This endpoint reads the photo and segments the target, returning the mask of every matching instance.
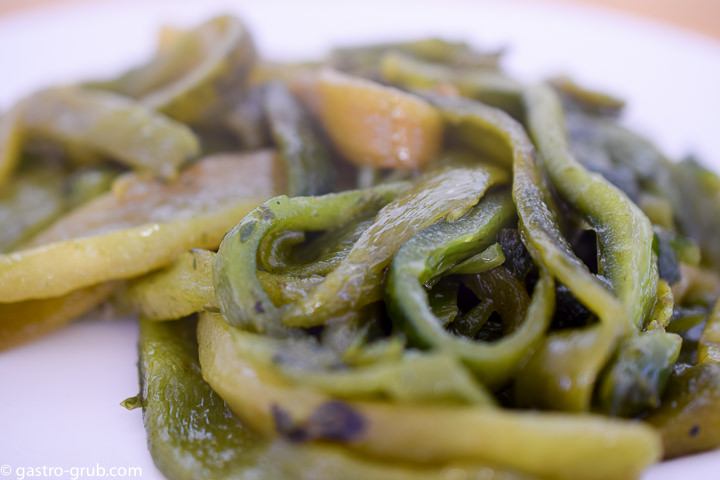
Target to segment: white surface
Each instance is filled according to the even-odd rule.
[[[436,35],[465,40],[488,47],[509,46],[505,65],[511,73],[529,80],[566,72],[582,82],[612,92],[630,100],[626,122],[649,134],[673,157],[696,151],[708,164],[720,167],[720,45],[705,38],[597,10],[520,2],[447,1],[439,2],[366,0],[360,4],[326,1],[298,2],[256,1],[132,2],[42,10],[0,20],[0,110],[6,109],[15,99],[41,86],[116,73],[149,55],[158,25],[169,22],[187,25],[197,23],[209,14],[230,10],[245,16],[263,53],[274,58],[313,57],[332,44]],[[136,359],[137,328],[133,321],[83,321],[34,343],[0,354],[0,475],[19,479],[18,467],[60,467],[67,472],[45,470],[56,478],[86,478],[72,467],[141,467],[144,479],[162,478],[148,455],[139,410],[127,412],[117,404],[137,392]],[[696,480],[718,480],[720,468],[720,451],[661,464],[648,471],[642,480],[667,480],[684,477]],[[3,465],[10,465],[9,475],[4,475]]]

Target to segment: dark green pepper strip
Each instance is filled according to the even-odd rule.
[[[288,184],[288,196],[298,196],[319,195],[329,192],[332,188],[332,169],[329,152],[312,128],[311,120],[303,111],[302,107],[283,84],[278,82],[274,82],[265,85],[265,110],[273,137],[287,168]]]
[[[600,176],[591,174],[574,159],[567,142],[561,104],[553,90],[547,84],[527,88],[525,96],[529,129],[543,158],[543,166],[553,183],[565,200],[584,214],[598,234],[600,253],[598,271],[611,281],[616,294],[626,307],[629,327],[640,328],[653,307],[657,290],[658,274],[653,247],[653,231],[650,222],[640,209],[620,191]]]
[[[711,362],[714,363],[720,363],[720,299],[716,304],[713,310],[707,319],[706,324],[699,342],[698,346],[697,363],[703,363]]]
[[[323,324],[327,319],[378,300],[382,297],[382,285],[384,272],[398,248],[416,233],[441,219],[451,220],[460,217],[471,208],[491,185],[507,181],[508,175],[506,171],[476,161],[469,165],[446,166],[425,174],[407,194],[383,208],[378,214],[374,222],[364,232],[337,268],[328,274],[324,282],[318,286],[306,301],[289,306],[282,320],[288,326],[306,327]]]
[[[460,309],[457,303],[458,298],[459,282],[454,279],[450,279],[436,283],[428,293],[428,302],[433,315],[437,318],[438,323],[445,328],[455,320],[460,313]]]
[[[682,341],[681,337],[675,334],[665,332],[661,329],[656,329],[625,339],[620,343],[617,357],[613,360],[611,369],[601,379],[598,386],[597,399],[601,410],[613,416],[633,417],[641,413],[649,407],[659,407],[661,395],[680,352]]]
[[[378,186],[370,190],[352,191],[315,197],[293,197],[279,196],[268,201],[251,212],[226,235],[221,244],[214,265],[216,293],[221,311],[231,324],[244,329],[276,335],[284,333],[280,310],[272,301],[258,280],[256,265],[258,250],[263,239],[268,235],[281,230],[311,231],[328,229],[354,218],[361,217],[391,201],[407,188],[407,183]]]
[[[159,323],[140,319],[140,357],[141,403],[150,452],[157,467],[171,480],[222,479],[237,478],[240,473],[249,471],[255,468],[266,444],[260,435],[251,430],[231,414],[223,401],[202,378],[198,358],[195,334],[196,321],[189,319],[171,323]]]
[[[508,194],[490,194],[463,219],[451,223],[441,222],[417,234],[399,250],[389,270],[387,284],[388,303],[394,318],[401,323],[409,336],[418,343],[458,356],[489,388],[497,388],[513,376],[531,347],[539,341],[549,325],[553,307],[554,283],[551,276],[545,270],[536,288],[524,321],[514,333],[492,344],[482,344],[465,338],[450,335],[430,310],[427,295],[423,287],[425,282],[451,266],[470,252],[490,243],[495,237],[495,233],[512,221],[514,217],[511,199]]]
[[[23,102],[22,125],[30,134],[50,138],[106,154],[131,167],[151,172],[162,179],[173,179],[182,165],[199,154],[200,148],[198,139],[188,127],[147,108],[130,99],[108,92],[65,88],[39,92]]]
[[[529,403],[551,406],[556,409],[585,410],[589,409],[596,376],[611,355],[617,339],[627,328],[626,314],[622,304],[573,252],[571,246],[561,233],[557,218],[547,204],[540,173],[534,159],[535,151],[522,126],[504,112],[468,99],[425,93],[424,97],[440,108],[446,120],[456,129],[465,132],[469,145],[477,149],[491,148],[504,162],[513,164],[513,197],[517,211],[522,239],[536,263],[548,269],[552,275],[569,288],[575,297],[599,317],[603,327],[551,335],[538,350],[532,368],[523,369],[523,376],[535,384],[540,376],[551,376],[542,382],[542,388],[518,387],[528,394]],[[536,372],[535,377],[529,374],[530,369]],[[579,357],[570,356],[571,351]]]
[[[660,407],[642,419],[657,429],[662,436],[665,458],[670,458],[720,447],[720,363],[702,363],[673,375],[669,382]]]

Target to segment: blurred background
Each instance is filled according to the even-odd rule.
[[[720,40],[720,1],[716,0],[530,0],[534,3],[587,4],[622,12],[651,19],[693,31]],[[108,0],[0,0],[0,16],[50,5],[77,3],[99,3]]]

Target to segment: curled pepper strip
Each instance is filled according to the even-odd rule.
[[[600,382],[599,397],[601,408],[613,414],[633,415],[650,406],[657,405],[670,371],[678,356],[681,342],[678,336],[660,331],[639,333],[655,305],[659,279],[658,268],[653,246],[654,233],[649,219],[625,194],[598,174],[589,173],[573,156],[568,145],[560,100],[548,85],[539,85],[526,89],[525,96],[529,129],[542,155],[544,169],[562,197],[585,217],[597,232],[599,248],[598,272],[609,280],[616,295],[625,308],[627,324],[622,335],[629,338],[619,344],[619,353],[607,368]],[[606,322],[603,327],[612,328]]]
[[[535,162],[535,149],[522,126],[503,111],[463,98],[424,93],[424,97],[439,108],[447,122],[451,124],[455,131],[464,133],[463,138],[473,138],[469,146],[478,149],[489,149],[495,158],[513,166],[513,198],[517,211],[522,239],[536,263],[547,268],[554,277],[569,288],[575,297],[597,315],[607,328],[592,327],[581,330],[549,335],[529,364],[521,373],[518,384],[520,402],[569,410],[589,410],[596,377],[612,353],[617,337],[627,326],[625,309],[621,303],[573,252],[571,246],[562,234],[555,214],[546,201],[540,172]],[[572,337],[571,348],[565,348],[566,336]],[[581,349],[583,362],[577,362],[573,355],[580,355]],[[551,376],[538,384],[540,375]],[[553,348],[559,341],[560,347]]]
[[[220,246],[215,262],[215,289],[221,311],[231,324],[243,329],[275,335],[282,334],[284,329],[281,323],[281,311],[272,301],[260,283],[256,267],[258,250],[263,239],[268,235],[281,230],[300,230],[304,231],[325,230],[363,214],[368,211],[376,210],[394,199],[408,187],[404,182],[364,190],[351,191],[315,197],[276,197],[266,202],[251,212],[226,235]]]
[[[285,325],[307,327],[321,324],[331,317],[362,306],[382,298],[382,277],[393,256],[401,245],[419,231],[442,219],[451,220],[459,218],[471,208],[491,185],[504,183],[508,178],[508,173],[504,170],[484,164],[470,157],[454,164],[429,172],[419,179],[410,191],[385,207],[379,212],[374,222],[366,229],[345,258],[304,301],[289,306],[283,318]]]
[[[194,29],[182,34],[170,45],[158,52],[157,56],[146,65],[131,71],[115,81],[112,86],[121,93],[137,98],[145,105],[183,122],[195,124],[212,121],[218,114],[224,112],[236,100],[235,96],[245,93],[243,87],[257,56],[254,44],[246,27],[240,19],[231,15],[225,15],[211,19]]]
[[[539,85],[526,89],[525,99],[529,129],[542,157],[542,166],[563,198],[582,213],[597,232],[600,249],[599,264],[599,273],[610,280],[616,294],[626,307],[629,327],[640,328],[654,306],[658,280],[657,265],[653,251],[653,231],[650,222],[643,212],[618,189],[599,175],[590,173],[575,160],[568,145],[560,100],[548,85]]]
[[[394,259],[388,275],[387,288],[390,308],[395,314],[395,318],[405,325],[407,333],[425,345],[456,355],[491,389],[501,386],[514,375],[531,347],[539,342],[549,325],[554,305],[554,282],[547,269],[543,269],[524,320],[520,327],[511,334],[491,344],[473,341],[465,337],[453,336],[446,332],[430,309],[423,284],[449,267],[459,258],[492,242],[497,231],[514,218],[512,203],[508,193],[490,195],[463,218],[453,223],[440,222],[421,232],[405,243]]]

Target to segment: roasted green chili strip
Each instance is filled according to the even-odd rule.
[[[553,183],[565,200],[584,214],[598,234],[600,253],[598,269],[600,274],[610,279],[617,297],[625,304],[629,326],[640,327],[653,307],[658,279],[657,266],[652,248],[653,242],[652,226],[642,211],[617,189],[601,177],[587,172],[572,156],[566,138],[560,101],[549,86],[539,85],[527,89],[525,95],[529,129],[543,160],[542,165]]]
[[[119,297],[120,303],[138,311],[145,318],[151,320],[173,320],[203,311],[219,311],[214,288],[213,263],[216,255],[209,250],[193,249],[182,254],[168,267],[130,281],[127,288]],[[274,304],[283,305],[306,297],[314,287],[324,279],[320,276],[299,277],[258,271],[258,279]]]
[[[649,408],[660,406],[661,395],[680,352],[682,340],[678,335],[664,332],[661,328],[626,338],[620,343],[617,356],[611,364],[611,368],[601,379],[598,386],[597,399],[601,410],[613,416],[634,417]]]
[[[628,326],[626,330],[630,336],[644,325],[654,306],[659,278],[653,244],[654,236],[651,223],[641,210],[620,191],[599,175],[592,175],[574,159],[567,142],[560,101],[549,86],[539,85],[527,89],[525,96],[529,129],[541,153],[545,170],[562,197],[582,214],[598,233],[599,254],[598,263],[599,274],[609,279],[617,296],[624,304]],[[680,342],[678,337],[658,331],[641,338],[630,339],[620,344],[620,353],[611,364],[601,382],[599,400],[602,407],[613,413],[632,415],[647,407],[657,403],[669,371],[679,352]]]
[[[288,196],[303,196],[324,194],[330,191],[332,186],[332,169],[329,152],[322,142],[317,133],[313,130],[311,120],[304,112],[299,102],[294,99],[292,95],[284,85],[278,82],[274,82],[265,85],[265,100],[264,105],[272,134],[286,165],[288,180]]]
[[[231,15],[225,15],[208,20],[196,28],[184,33],[166,49],[161,49],[149,63],[125,74],[111,84],[111,88],[137,99],[146,106],[160,111],[177,120],[188,123],[213,123],[243,95],[245,83],[257,56],[254,44],[247,29],[240,19]]]
[[[486,344],[448,334],[429,308],[427,295],[422,286],[425,282],[447,269],[474,250],[481,249],[494,240],[496,232],[508,224],[514,217],[511,199],[508,194],[493,194],[482,200],[480,204],[464,217],[452,223],[441,222],[419,233],[403,245],[394,259],[388,274],[387,288],[389,305],[397,321],[402,322],[409,336],[422,344],[458,356],[489,388],[497,388],[513,376],[528,353],[529,349],[541,339],[549,324],[553,307],[553,281],[546,271],[535,289],[532,302],[526,313],[524,321],[515,333],[492,344]]]
[[[598,373],[610,357],[617,337],[627,328],[626,314],[622,304],[573,252],[571,246],[561,233],[555,213],[548,206],[540,173],[536,164],[534,148],[522,126],[504,112],[468,99],[425,93],[424,97],[437,106],[458,135],[472,148],[491,152],[495,158],[513,166],[513,198],[519,219],[519,227],[524,243],[537,264],[545,267],[563,284],[568,286],[579,301],[598,315],[604,327],[554,334],[546,339],[528,368],[523,369],[521,377],[529,380],[528,384],[521,382],[518,388],[529,395],[520,394],[520,403],[532,403],[560,409],[585,410],[589,408],[595,380]],[[580,355],[580,349],[584,354],[582,363],[572,353]],[[573,345],[565,348],[568,340]]]
[[[407,351],[399,358],[356,367],[349,369],[335,353],[319,344],[311,337],[287,339],[276,339],[231,328],[231,333],[238,349],[252,361],[271,369],[299,385],[310,387],[341,398],[351,399],[370,398],[386,398],[405,403],[421,403],[444,402],[493,406],[495,401],[450,353],[424,353]]]
[[[283,196],[273,198],[250,213],[227,234],[221,244],[215,263],[215,288],[221,310],[231,324],[252,331],[280,334],[283,330],[280,310],[272,301],[259,282],[256,268],[257,254],[261,241],[268,235],[281,230],[301,230],[305,231],[326,230],[351,219],[361,217],[391,201],[407,188],[407,184],[383,185],[370,190],[352,191],[315,197],[300,197],[290,198]]]
[[[661,454],[659,439],[653,429],[644,425],[595,416],[557,413],[521,412],[472,406],[433,404],[406,405],[387,402],[356,400],[339,401],[317,390],[295,385],[271,370],[250,360],[232,339],[231,328],[224,320],[203,313],[198,330],[199,354],[204,378],[223,397],[234,412],[254,428],[268,436],[282,435],[289,438],[338,442],[349,451],[379,459],[435,465],[456,462],[486,462],[508,469],[542,477],[551,476],[560,479],[594,479],[634,478]]]
[[[499,243],[494,243],[485,249],[451,268],[448,273],[457,274],[479,274],[490,270],[504,263],[506,259]]]
[[[710,314],[707,319],[706,324],[699,342],[698,346],[697,363],[706,363],[708,362],[720,363],[720,299]]]
[[[66,211],[68,205],[64,193],[65,182],[63,176],[64,172],[60,169],[48,167],[29,169],[18,174],[14,177],[12,183],[0,187],[0,218],[4,219],[0,235],[0,252],[6,252],[21,245]]]
[[[212,265],[215,255],[212,251],[200,249],[193,249],[182,254],[169,266],[161,270],[131,281],[123,295],[123,301],[134,309],[139,311],[144,318],[156,320],[171,320],[181,318],[203,310],[217,310],[217,304],[212,280],[213,276]]]
[[[22,126],[31,135],[46,137],[106,154],[131,167],[151,172],[162,179],[173,179],[181,166],[198,155],[200,150],[198,139],[188,127],[149,109],[130,99],[112,93],[74,88],[61,88],[37,93],[24,102],[22,112]]]
[[[223,401],[202,378],[198,359],[194,320],[186,319],[169,325],[144,320],[140,324],[140,374],[142,389],[140,400],[151,453],[158,468],[171,480],[222,479],[236,479],[249,480],[259,478],[275,479],[290,478],[301,480],[333,479],[338,478],[357,480],[380,478],[391,480],[443,480],[448,469],[474,476],[480,475],[495,480],[532,480],[536,478],[509,472],[475,463],[419,468],[408,463],[388,462],[350,454],[334,446],[291,443],[282,440],[270,441],[249,428],[245,423],[231,413]],[[136,398],[126,400],[125,405],[132,405]]]
[[[304,302],[289,306],[283,318],[285,325],[305,327],[322,324],[326,319],[380,299],[382,295],[382,278],[385,270],[400,245],[416,233],[441,219],[452,220],[460,217],[473,206],[490,186],[506,181],[508,172],[470,159],[469,163],[449,165],[430,172],[419,179],[411,190],[402,197],[383,208],[378,214],[374,222],[366,229],[348,254]]]
[[[670,458],[720,447],[720,363],[702,363],[673,375],[669,382],[660,407],[649,414],[644,420],[657,429],[663,438],[665,458]]]
[[[450,66],[427,62],[404,55],[395,53],[391,53],[382,59],[382,76],[385,81],[410,89],[431,89],[437,87],[449,85],[456,88],[462,96],[475,99],[504,110],[519,119],[522,115],[522,106],[521,99],[523,88],[522,84],[496,70],[479,68],[471,69],[461,69]]]
[[[157,466],[170,480],[187,479],[229,479],[260,467],[260,456],[266,443],[260,436],[232,415],[223,401],[202,378],[197,355],[197,343],[195,335],[196,320],[190,319],[169,323],[159,323],[140,319],[140,358],[141,402],[150,451]]]

